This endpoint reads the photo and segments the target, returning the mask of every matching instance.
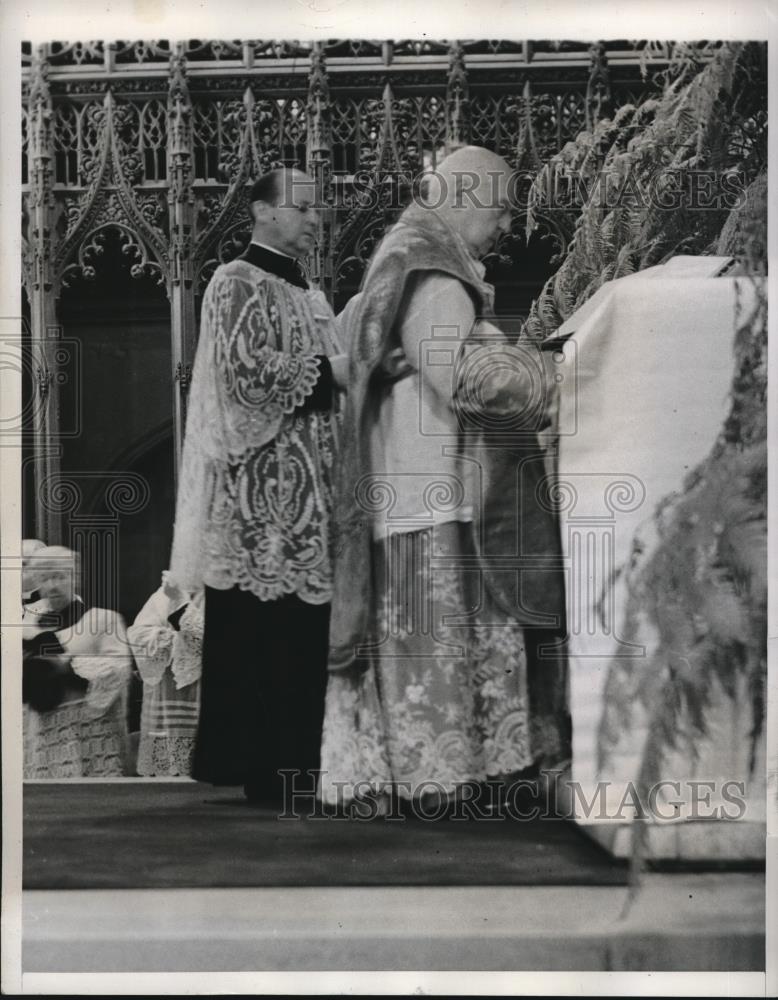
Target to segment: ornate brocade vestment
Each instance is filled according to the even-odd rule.
[[[433,273],[457,280],[472,300],[475,315],[500,337],[497,342],[479,343],[477,337],[467,345],[490,379],[454,377],[451,385],[452,407],[464,417],[473,413],[474,421],[463,420],[460,449],[480,466],[483,482],[478,510],[474,511],[476,554],[485,585],[502,611],[519,624],[552,627],[564,616],[564,581],[560,570],[558,529],[554,515],[542,498],[542,465],[540,448],[532,425],[515,424],[519,440],[503,430],[505,418],[524,411],[526,400],[515,396],[515,373],[521,365],[521,351],[502,374],[500,357],[515,350],[490,322],[493,317],[493,289],[483,281],[483,271],[451,228],[432,211],[413,203],[383,240],[373,256],[359,293],[338,319],[350,354],[349,390],[345,406],[335,502],[335,596],[330,627],[330,670],[336,671],[350,668],[369,628],[368,611],[372,583],[370,545],[374,520],[355,486],[365,475],[386,472],[376,467],[375,438],[381,369],[391,360],[392,335],[409,282]],[[503,556],[516,557],[515,567],[505,567]],[[395,364],[395,380],[405,375],[402,364]],[[497,364],[490,364],[491,353],[496,352]],[[485,325],[481,321],[473,330],[474,335]]]
[[[178,495],[171,573],[182,588],[195,591],[204,585],[223,590],[237,586],[266,602],[293,593],[308,603],[321,604],[331,600],[332,579],[329,525],[332,507],[332,477],[337,417],[334,411],[300,408],[319,380],[320,356],[338,353],[334,317],[322,293],[304,290],[246,261],[237,260],[218,268],[206,291],[203,304],[200,337],[194,366]]]

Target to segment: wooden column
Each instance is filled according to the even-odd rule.
[[[469,144],[470,139],[469,116],[469,91],[464,51],[460,43],[454,41],[449,50],[449,66],[447,80],[446,103],[446,154],[461,146]]]
[[[600,120],[611,113],[611,99],[610,76],[605,44],[601,41],[590,45],[589,52],[591,63],[591,68],[586,91],[586,129],[592,132]]]
[[[315,42],[311,55],[311,69],[309,77],[309,89],[306,107],[307,120],[307,169],[316,182],[317,204],[319,219],[319,227],[311,277],[315,285],[321,289],[332,304],[335,288],[332,261],[333,212],[331,106],[324,53],[320,42]]]
[[[536,172],[541,168],[543,161],[538,151],[534,132],[532,103],[533,99],[533,92],[531,83],[528,78],[524,83],[522,98],[516,109],[518,124],[517,129],[516,166],[519,171]]]
[[[168,145],[167,149],[170,238],[170,276],[168,291],[171,307],[171,346],[176,479],[180,464],[185,428],[187,399],[197,339],[192,260],[192,238],[194,217],[192,111],[186,78],[186,63],[182,43],[177,43],[171,57],[168,96]]]
[[[30,285],[31,345],[34,403],[32,407],[35,505],[35,535],[49,544],[62,544],[62,513],[57,510],[52,493],[60,466],[58,367],[57,362],[57,342],[60,336],[57,319],[53,269],[53,111],[48,79],[49,68],[45,45],[35,49],[31,70],[29,103],[30,143],[30,164],[28,206],[29,222],[29,251],[32,265]]]

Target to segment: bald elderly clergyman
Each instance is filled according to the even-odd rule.
[[[511,225],[510,167],[488,150],[468,146],[448,156],[428,179],[423,200],[408,207],[375,253],[359,295],[342,316],[351,360],[336,506],[336,561],[329,682],[322,753],[322,797],[328,804],[390,792],[407,800],[450,799],[461,786],[519,774],[564,755],[554,711],[534,710],[528,683],[529,626],[558,627],[564,602],[560,573],[538,571],[539,561],[558,557],[557,529],[552,516],[537,500],[536,490],[543,468],[535,435],[511,421],[526,410],[531,388],[522,352],[507,342],[492,321],[493,288],[485,282],[481,259]],[[525,572],[503,571],[493,558],[518,553],[532,557]],[[491,431],[497,425],[522,430],[524,444],[508,450]]]
[[[28,588],[37,587],[37,598],[26,605],[22,619],[24,728],[24,778],[43,779],[112,777],[127,774],[130,761],[127,725],[127,699],[132,663],[122,616],[109,609],[87,606],[79,595],[80,561],[77,553],[64,547],[25,544],[24,571]]]
[[[325,686],[332,575],[330,527],[336,442],[336,393],[345,386],[346,360],[337,347],[333,313],[321,293],[310,291],[297,261],[313,249],[317,226],[314,180],[300,171],[285,169],[269,172],[255,183],[250,194],[253,228],[251,244],[243,257],[218,268],[206,291],[190,395],[183,458],[179,482],[171,575],[185,591],[205,590],[201,714],[193,767],[194,778],[222,785],[241,784],[248,799],[278,805],[285,790],[283,771],[318,768]]]

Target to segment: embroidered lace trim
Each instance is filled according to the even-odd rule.
[[[128,746],[123,699],[118,700],[111,710],[97,718],[88,718],[84,699],[64,704],[51,712],[38,713],[24,706],[24,757],[23,770],[25,778],[67,778],[119,776],[126,773]]]
[[[137,773],[141,776],[191,776],[193,755],[195,746],[195,736],[141,735],[138,752]]]

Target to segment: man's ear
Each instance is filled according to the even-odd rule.
[[[265,201],[258,200],[251,203],[251,211],[253,222],[264,222],[269,220],[274,210],[274,207]]]

